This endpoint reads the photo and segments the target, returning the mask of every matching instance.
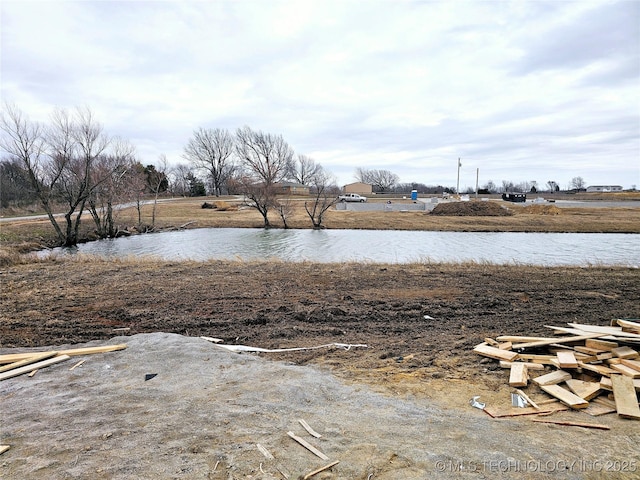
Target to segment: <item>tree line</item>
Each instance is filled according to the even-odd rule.
[[[311,158],[294,152],[282,136],[254,130],[247,126],[238,129],[232,134],[228,130],[198,128],[188,142],[182,155],[190,165],[180,164],[170,169],[166,155],[161,155],[157,165],[143,166],[136,157],[135,147],[125,139],[109,135],[89,108],[55,109],[47,124],[31,121],[23,111],[6,102],[0,120],[0,147],[5,155],[0,162],[0,189],[3,207],[33,202],[41,204],[53,227],[61,245],[70,246],[77,244],[82,214],[89,211],[99,238],[118,236],[115,214],[118,205],[132,202],[138,210],[138,226],[142,226],[141,207],[145,199],[153,198],[151,227],[155,225],[158,195],[168,191],[180,195],[205,195],[207,189],[199,174],[208,179],[211,195],[243,194],[248,204],[262,215],[265,227],[271,227],[269,213],[275,211],[285,227],[292,212],[291,202],[283,193],[283,182],[288,181],[304,185],[309,188],[311,199],[305,202],[305,209],[314,227],[321,228],[324,213],[334,204],[339,190],[334,176]],[[62,217],[55,215],[61,205],[64,211]]]

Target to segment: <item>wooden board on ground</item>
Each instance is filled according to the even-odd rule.
[[[618,415],[625,418],[640,420],[640,409],[636,392],[631,378],[623,375],[612,375],[611,379],[613,390],[614,398]]]
[[[606,430],[610,430],[609,426],[601,424],[593,424],[578,422],[562,421],[558,421],[542,419],[538,418],[531,420],[538,423],[546,423],[559,425],[566,426],[576,426],[586,428],[590,428]]]
[[[509,385],[513,387],[522,387],[527,386],[528,382],[528,373],[527,368],[525,364],[521,362],[513,362],[510,370]]]
[[[578,363],[576,357],[573,351],[560,351],[556,353],[560,369],[561,368],[578,368]]]
[[[484,343],[478,345],[474,348],[474,352],[480,355],[496,359],[498,360],[513,361],[518,357],[518,353],[510,351],[503,350],[490,346]]]
[[[526,366],[527,370],[534,370],[543,371],[546,369],[545,368],[544,364],[529,362],[520,362],[522,363]],[[503,368],[510,369],[513,364],[519,362],[510,362],[501,360],[499,363],[500,367]]]
[[[621,347],[615,348],[611,350],[614,356],[623,359],[637,359],[640,355],[637,351],[627,346],[623,346]]]
[[[67,355],[59,355],[48,359],[11,370],[1,373],[0,374],[0,381],[17,376],[42,368],[67,360],[71,357]]]
[[[296,436],[293,432],[290,431],[286,433],[294,440],[311,452],[320,458],[324,460],[329,460],[329,457],[312,445],[305,440],[300,437]]]
[[[626,376],[630,377],[634,379],[640,378],[640,371],[634,369],[627,366],[623,364],[612,364],[611,368]]]
[[[0,367],[0,373],[27,365],[53,357],[59,353],[56,350],[51,352],[44,352],[36,354],[28,358],[18,361],[11,363],[6,364]]]
[[[557,401],[553,401],[552,403],[548,403],[544,405],[539,405],[539,409],[532,407],[502,409],[490,406],[485,406],[484,411],[493,418],[498,418],[520,416],[542,414],[549,414],[561,411],[567,411],[569,408]]]
[[[568,390],[558,385],[541,385],[540,388],[547,393],[552,396],[556,398],[566,405],[573,409],[583,409],[588,407],[588,402],[574,394]]]
[[[592,416],[599,416],[616,412],[616,407],[610,405],[602,403],[595,401],[599,399],[595,399],[590,402],[588,407],[582,410],[584,412]]]
[[[636,360],[623,359],[619,359],[621,364],[638,371],[640,372],[640,361]]]
[[[111,345],[96,347],[87,347],[64,350],[59,350],[58,353],[60,355],[75,356],[111,352],[125,349],[128,345],[124,344],[119,344],[117,345]],[[30,352],[26,353],[10,354],[0,355],[0,364],[12,363],[29,358],[39,353],[46,353],[44,352]]]
[[[546,385],[552,385],[557,384],[563,382],[572,378],[571,374],[562,370],[558,370],[535,378],[534,377],[533,382],[541,386]]]
[[[596,382],[588,382],[576,379],[570,379],[566,381],[567,385],[572,392],[584,400],[588,401],[598,396],[601,390],[600,384]]]
[[[617,342],[613,342],[599,339],[589,339],[585,341],[585,347],[601,350],[611,351],[612,349],[621,346]]]
[[[587,339],[596,338],[609,335],[606,333],[588,333],[583,335],[575,335],[563,337],[555,338],[549,338],[545,340],[541,340],[530,342],[517,344],[513,344],[513,349],[515,350],[525,348],[530,348],[542,346],[546,346],[555,344],[559,344],[583,341]]]

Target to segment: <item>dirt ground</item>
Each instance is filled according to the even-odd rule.
[[[328,452],[330,459],[342,462],[313,478],[338,479],[497,478],[639,478],[628,462],[637,458],[640,430],[637,422],[617,418],[615,414],[597,417],[570,411],[556,417],[611,426],[609,431],[535,424],[526,419],[494,420],[468,403],[475,394],[490,405],[510,406],[508,375],[493,360],[483,359],[470,350],[485,338],[500,335],[551,335],[547,326],[576,322],[606,325],[612,318],[638,318],[640,271],[629,268],[547,268],[465,264],[461,265],[295,264],[280,262],[165,262],[126,260],[55,260],[13,265],[0,270],[0,353],[89,342],[130,344],[125,351],[91,356],[83,367],[69,372],[68,366],[49,367],[32,378],[14,378],[0,383],[3,420],[0,443],[12,446],[0,459],[0,477],[16,478],[282,478],[278,464],[294,478],[327,463],[308,452],[285,435],[290,429]],[[315,346],[329,343],[366,344],[369,348],[323,349],[289,353],[231,354],[197,338],[202,335],[223,339],[225,343],[274,348]],[[308,436],[296,421],[303,417],[324,434],[321,440]],[[265,445],[277,459],[270,462],[258,452],[256,442]],[[145,373],[158,373],[158,377],[144,383]],[[532,397],[542,399],[542,393],[530,387]]]

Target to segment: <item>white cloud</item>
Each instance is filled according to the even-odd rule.
[[[555,180],[563,185],[579,174],[589,183],[640,184],[640,3],[632,1],[513,2],[383,1],[155,1],[6,1],[2,1],[2,96],[42,121],[54,106],[90,105],[110,132],[133,140],[144,162],[153,163],[161,153],[180,163],[182,150],[193,130],[199,126],[234,129],[243,125],[283,135],[299,153],[310,155],[338,176],[341,183],[352,181],[355,168],[386,168],[400,175],[402,181],[454,185],[457,157],[464,157],[461,185],[475,185],[475,168],[480,168],[481,180]]]

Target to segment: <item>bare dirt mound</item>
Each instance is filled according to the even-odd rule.
[[[469,202],[458,202],[440,203],[432,210],[431,215],[450,216],[509,216],[513,215],[513,212],[494,202],[474,201]]]
[[[522,208],[521,212],[523,213],[539,215],[558,215],[562,214],[562,210],[554,205],[530,205]]]

